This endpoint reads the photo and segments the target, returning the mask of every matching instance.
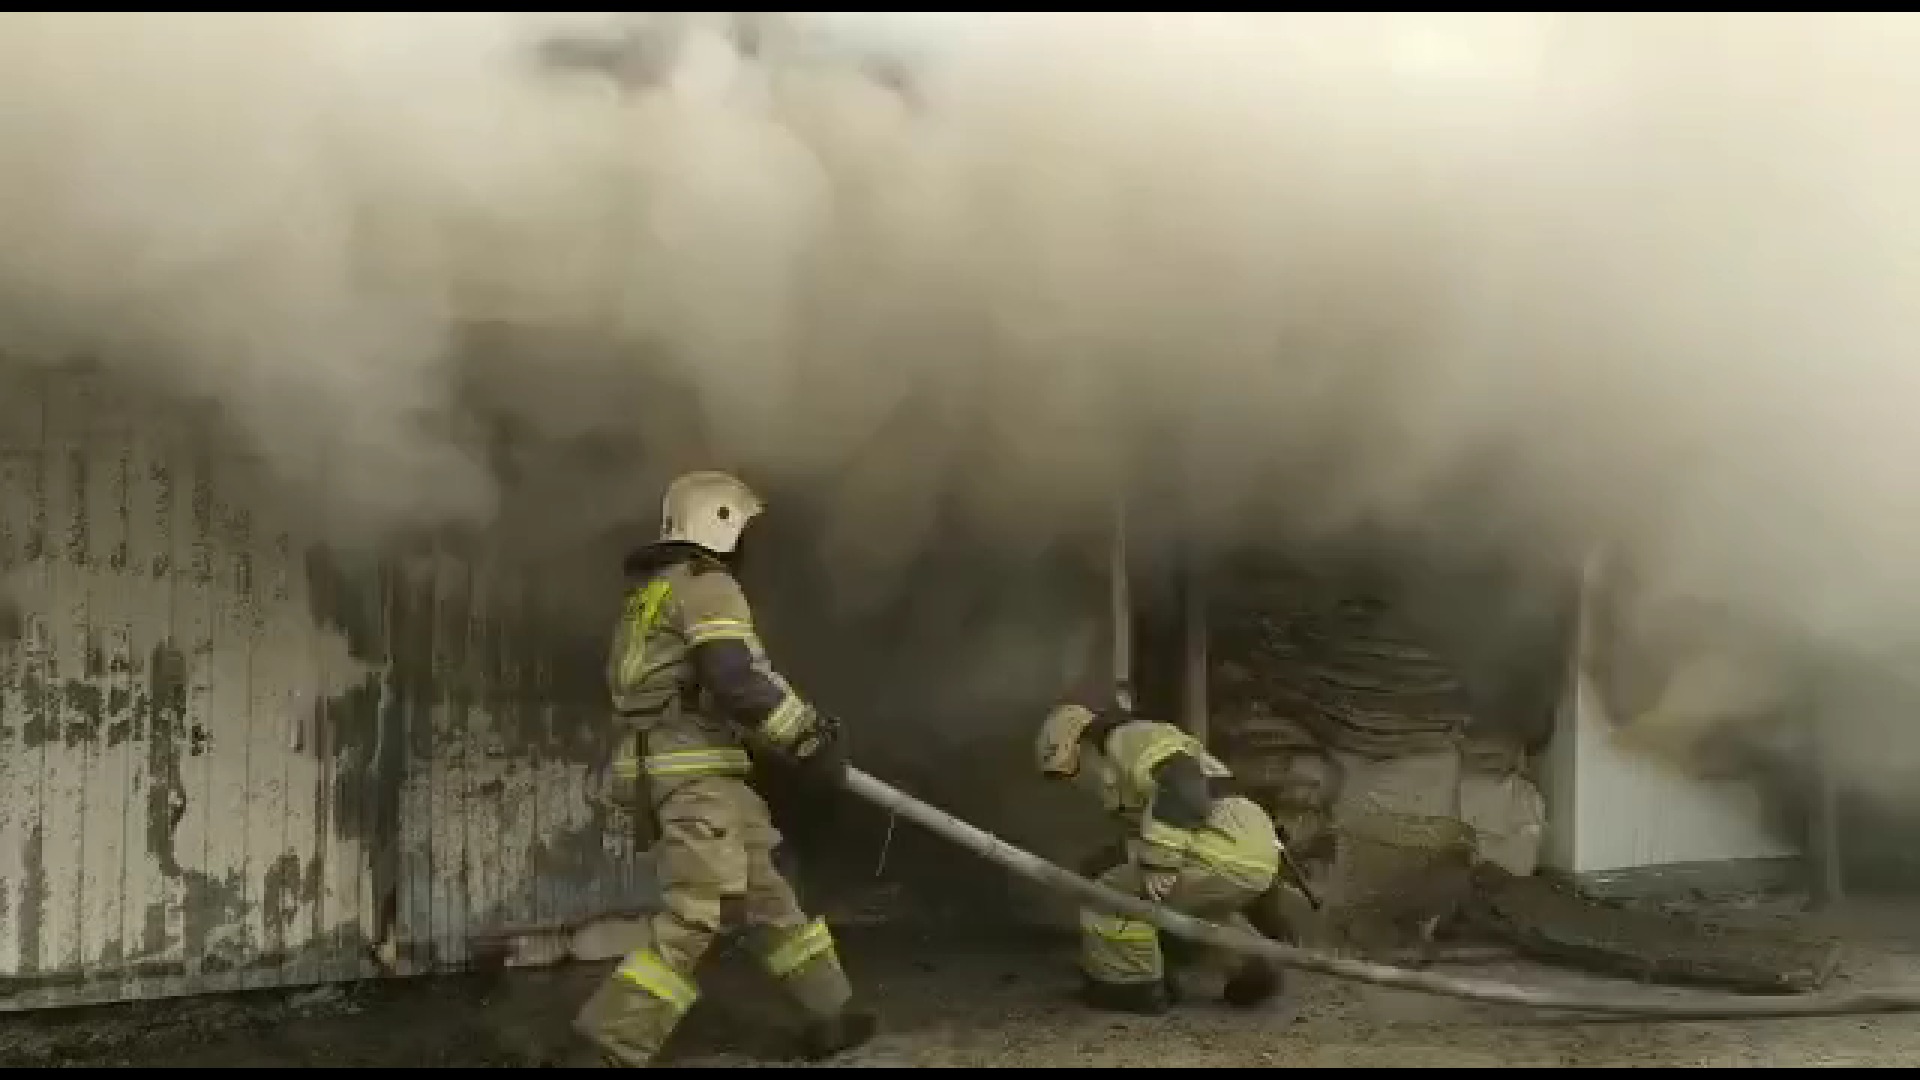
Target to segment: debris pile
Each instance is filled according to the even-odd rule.
[[[1776,994],[1809,992],[1825,985],[1839,968],[1842,947],[1834,937],[1790,925],[1749,925],[1599,902],[1546,877],[1518,878],[1485,864],[1476,869],[1470,918],[1474,926],[1531,957],[1648,982],[1725,988],[1749,993]]]
[[[1271,560],[1245,560],[1233,569],[1232,588],[1221,590],[1214,623],[1213,719],[1221,753],[1275,815],[1296,851],[1328,875],[1333,905],[1329,938],[1378,957],[1424,951],[1436,929],[1449,923],[1465,895],[1467,872],[1475,861],[1494,861],[1516,875],[1533,873],[1544,828],[1544,803],[1530,775],[1526,749],[1502,733],[1476,730],[1471,699],[1458,669],[1375,578],[1305,569]]]
[[[1657,982],[1779,994],[1817,988],[1832,978],[1840,954],[1831,939],[1791,926],[1744,926],[1602,902],[1535,873],[1545,830],[1545,804],[1532,772],[1536,756],[1500,723],[1477,723],[1472,696],[1434,629],[1423,625],[1364,575],[1316,573],[1271,562],[1245,562],[1235,568],[1231,589],[1221,589],[1214,622],[1213,729],[1224,757],[1271,810],[1329,902],[1310,935],[1326,948],[1379,961],[1422,966],[1436,957],[1436,940],[1452,932],[1495,941],[1536,959]]]

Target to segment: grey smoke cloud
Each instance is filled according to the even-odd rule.
[[[1795,629],[1874,647],[1913,639],[1920,512],[1911,345],[1920,160],[1915,17],[1901,14],[1139,14],[785,13],[757,59],[736,55],[712,22],[691,21],[659,84],[627,91],[589,72],[541,72],[532,43],[554,29],[617,22],[616,13],[4,13],[0,31],[0,349],[20,360],[92,351],[135,378],[216,400],[295,492],[330,493],[333,518],[367,530],[490,519],[551,553],[649,515],[660,475],[711,462],[815,493],[829,512],[827,545],[861,570],[843,601],[894,592],[932,536],[955,528],[1015,550],[1105,521],[1102,486],[1130,461],[1180,462],[1216,527],[1298,532],[1446,518],[1521,557],[1564,559],[1601,538],[1631,547],[1669,585]],[[499,422],[518,432],[510,484],[484,437]],[[862,70],[876,57],[912,66],[906,97]]]

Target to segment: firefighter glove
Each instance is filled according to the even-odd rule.
[[[842,781],[849,766],[846,743],[842,727],[835,717],[816,712],[814,722],[792,745],[788,752],[799,768],[810,780],[835,787]]]
[[[1177,870],[1149,868],[1144,871],[1143,888],[1145,899],[1157,904],[1163,904],[1171,894],[1178,880],[1179,874]]]

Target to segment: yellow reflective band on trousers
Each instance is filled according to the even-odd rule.
[[[650,949],[640,949],[628,955],[615,971],[616,978],[639,987],[674,1008],[677,1013],[683,1014],[691,1008],[699,995],[696,987],[676,972]]]
[[[620,684],[623,689],[639,684],[646,673],[647,640],[659,623],[661,613],[670,594],[670,587],[664,579],[656,579],[629,600],[626,611],[627,625],[627,646],[620,670]]]
[[[1088,975],[1101,982],[1118,984],[1152,982],[1162,978],[1164,971],[1157,929],[1150,923],[1120,915],[1083,909],[1080,920],[1082,933],[1082,965]]]
[[[793,741],[800,733],[800,729],[809,711],[803,700],[789,691],[761,725],[765,736],[782,747]]]
[[[1141,943],[1157,941],[1157,928],[1150,922],[1125,916],[1088,911],[1082,914],[1082,928],[1105,941],[1119,943]]]
[[[708,776],[745,776],[751,771],[751,760],[745,750],[737,747],[714,747],[702,749],[666,752],[645,757],[640,764],[647,776],[660,779]]]
[[[729,618],[716,618],[695,623],[687,628],[689,646],[695,646],[716,641],[729,640],[752,641],[755,636],[752,624],[748,621]]]
[[[777,978],[785,978],[799,971],[812,961],[832,951],[834,946],[832,935],[824,920],[817,919],[797,929],[766,953],[764,963],[768,972]]]

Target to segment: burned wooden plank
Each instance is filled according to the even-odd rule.
[[[1836,940],[1795,927],[1743,926],[1702,918],[1627,907],[1582,896],[1568,885],[1543,877],[1518,877],[1484,864],[1474,872],[1475,892],[1468,916],[1476,927],[1536,959],[1657,983],[1721,988],[1753,993],[1797,993],[1817,989],[1831,979],[1839,965],[1840,947]]]

